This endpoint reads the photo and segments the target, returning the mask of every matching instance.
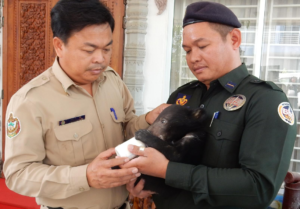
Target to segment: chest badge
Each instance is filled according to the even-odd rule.
[[[10,138],[12,138],[16,136],[20,133],[21,129],[21,124],[18,118],[17,117],[13,117],[13,113],[10,113],[9,119],[7,121],[7,136]]]
[[[224,109],[228,111],[232,111],[236,110],[240,108],[244,105],[246,101],[246,97],[244,95],[238,94],[236,95],[234,95],[230,97],[225,101],[223,105]]]
[[[285,102],[283,102],[279,104],[278,109],[278,113],[281,119],[285,122],[290,125],[293,125],[294,123],[294,113],[290,104],[291,103]]]
[[[176,105],[180,105],[183,106],[187,103],[191,96],[187,95],[186,95],[179,93],[177,97],[176,104]]]

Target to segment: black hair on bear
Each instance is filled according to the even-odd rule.
[[[148,129],[139,130],[135,134],[135,138],[143,142],[149,147],[154,148],[163,154],[170,161],[196,165],[200,164],[205,144],[206,135],[204,129],[206,118],[205,110],[201,108],[192,109],[177,105],[171,105],[163,110],[162,112]],[[135,183],[137,184],[141,178],[145,180],[144,190],[149,190],[155,192],[159,195],[166,197],[173,195],[180,190],[166,185],[164,179],[145,175],[142,174]]]

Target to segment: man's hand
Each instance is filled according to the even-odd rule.
[[[120,158],[108,159],[115,154],[115,149],[111,148],[101,153],[88,165],[87,170],[87,178],[89,186],[99,189],[117,187],[126,184],[131,181],[134,181],[140,175],[137,168],[128,166],[128,167],[120,169],[110,169],[115,166],[119,166],[129,161],[129,158]]]
[[[151,195],[152,194],[156,193],[155,192],[144,190],[143,190],[145,182],[142,178],[135,187],[134,185],[135,183],[135,181],[130,181],[132,182],[127,183],[126,187],[130,194],[134,196],[135,197],[141,198],[145,198]]]
[[[146,121],[148,124],[152,124],[160,113],[167,107],[171,105],[172,104],[162,104],[160,105],[151,111],[146,114]]]
[[[138,168],[139,172],[143,173],[144,174],[161,178],[165,178],[166,174],[166,172],[169,161],[163,154],[159,152],[155,149],[150,147],[143,150],[140,150],[138,146],[132,145],[128,145],[128,150],[132,153],[136,155],[139,155],[139,157],[133,159],[127,163],[122,166],[122,168],[127,168],[134,167]]]

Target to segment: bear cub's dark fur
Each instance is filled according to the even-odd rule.
[[[163,154],[164,154],[167,159],[173,162],[177,162],[196,165],[200,164],[205,142],[205,136],[204,125],[206,118],[205,112],[202,108],[192,109],[177,105],[171,105],[163,110],[161,114],[157,118],[152,125],[145,130],[140,130],[135,133],[135,138],[145,143],[149,147],[154,148]],[[154,177],[145,175],[141,175],[136,182],[136,185],[140,179],[145,179],[145,183],[144,190],[149,190],[155,192],[159,195],[166,197],[173,195],[179,190],[173,187],[167,186],[164,179]]]

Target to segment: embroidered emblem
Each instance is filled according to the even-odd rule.
[[[177,97],[176,104],[179,105],[183,106],[187,103],[191,96],[187,95],[186,95],[179,93]]]
[[[290,104],[291,103],[285,102],[283,102],[279,104],[278,109],[278,113],[280,117],[282,120],[290,125],[293,125],[294,123],[294,113]]]
[[[225,86],[232,89],[234,88],[236,84],[232,82],[228,82]]]
[[[7,121],[7,136],[10,138],[12,138],[16,136],[20,133],[21,129],[21,124],[18,118],[13,116],[13,113],[10,113],[9,119]]]
[[[246,97],[244,95],[238,94],[236,95],[234,95],[230,97],[225,101],[223,105],[224,109],[228,111],[232,111],[236,110],[240,108],[244,105],[246,101]]]

